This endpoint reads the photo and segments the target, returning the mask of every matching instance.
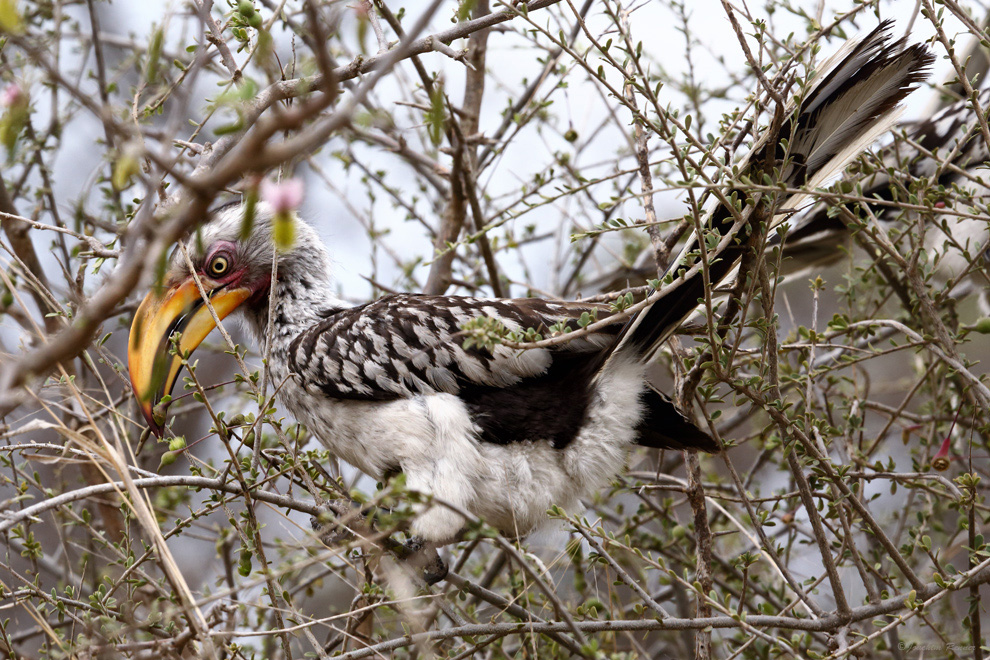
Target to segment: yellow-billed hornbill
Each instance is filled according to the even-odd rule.
[[[610,308],[586,303],[396,294],[354,308],[334,296],[327,250],[310,227],[298,221],[293,247],[277,254],[277,277],[272,285],[272,209],[260,204],[250,236],[242,238],[243,206],[222,207],[204,224],[191,261],[218,318],[239,310],[262,346],[271,321],[271,368],[283,405],[337,456],[377,479],[396,472],[405,473],[408,487],[449,503],[420,510],[411,530],[427,542],[442,543],[455,539],[465,520],[455,511],[466,510],[514,538],[539,526],[552,504],[574,511],[583,496],[605,485],[623,468],[628,449],[634,445],[715,451],[718,445],[650,385],[645,375],[650,357],[697,305],[705,285],[689,243],[674,266],[683,269],[664,296],[632,318],[554,346],[525,350],[464,348],[461,326],[478,317],[492,317],[511,330],[546,329],[563,322],[575,330],[579,316],[594,309],[603,320]],[[786,187],[813,186],[839,171],[892,123],[896,106],[924,77],[933,57],[921,46],[890,41],[887,22],[861,39],[851,41],[822,68],[799,99],[790,103],[776,143],[759,139],[743,167],[779,166]],[[149,293],[136,314],[129,349],[130,376],[142,410],[156,434],[164,431],[152,409],[174,385],[181,363],[168,353],[172,333],[182,332],[178,350],[193,351],[215,325],[181,254],[173,256],[161,288]],[[712,285],[727,277],[746,247],[734,238],[708,268]],[[733,213],[718,206],[707,219],[709,229],[725,236],[739,228]],[[792,206],[785,196],[778,207]]]

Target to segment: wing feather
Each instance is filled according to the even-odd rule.
[[[471,388],[509,388],[529,379],[538,379],[549,373],[556,355],[597,355],[612,345],[621,327],[621,321],[600,331],[548,349],[516,350],[497,344],[491,352],[480,348],[464,349],[461,326],[477,317],[493,317],[514,332],[533,328],[544,335],[556,323],[565,323],[574,330],[582,313],[596,310],[600,319],[609,316],[608,307],[585,303],[550,302],[538,299],[497,300],[461,297],[397,294],[354,308],[334,311],[323,321],[298,336],[291,345],[289,359],[293,370],[307,384],[316,385],[329,396],[350,399],[386,400],[433,392],[456,394]]]

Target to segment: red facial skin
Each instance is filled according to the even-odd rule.
[[[239,263],[237,256],[237,246],[233,242],[221,240],[212,245],[207,255],[200,264],[198,269],[200,277],[205,278],[222,286],[242,286],[254,290],[254,295],[248,300],[248,304],[253,304],[259,301],[270,284],[270,277],[263,277],[254,282],[243,282],[247,273],[247,268]],[[226,257],[230,265],[227,273],[219,277],[214,276],[209,273],[209,265],[218,254]]]

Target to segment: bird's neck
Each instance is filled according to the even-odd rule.
[[[270,333],[272,356],[274,361],[287,354],[289,345],[298,334],[325,318],[329,312],[351,306],[335,295],[330,274],[331,266],[328,255],[321,245],[316,243],[307,249],[296,248],[292,254],[280,259],[275,281],[267,295],[259,295],[247,312],[248,325],[255,336],[259,349],[264,350]]]

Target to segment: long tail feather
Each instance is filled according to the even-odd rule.
[[[965,130],[966,124],[974,122],[974,112],[970,100],[960,100],[946,107],[939,113],[913,122],[900,124],[896,129],[904,131],[907,141],[895,140],[877,154],[879,164],[866,174],[854,167],[845,173],[846,179],[855,183],[864,198],[891,201],[895,200],[895,189],[908,179],[929,178],[932,184],[950,189],[955,185],[983,193],[984,184],[969,178],[968,172],[982,166],[990,157],[987,144],[979,137],[979,133]],[[784,245],[786,276],[795,276],[808,267],[830,264],[842,256],[838,246],[847,244],[849,231],[842,219],[829,213],[829,205],[819,201],[795,218]],[[970,246],[975,250],[985,242],[986,224],[980,220],[951,219],[952,235],[962,245],[975,232],[981,239]],[[898,216],[895,207],[877,205],[871,209],[881,221]],[[990,102],[990,88],[980,92],[979,104],[984,107]]]
[[[814,188],[843,170],[850,161],[867,148],[896,121],[898,104],[925,79],[934,58],[924,46],[918,44],[906,47],[903,39],[890,43],[891,21],[884,21],[878,28],[863,37],[850,41],[820,69],[821,73],[813,78],[799,106],[792,99],[784,115],[789,117],[780,130],[780,143],[770,144],[770,135],[763,135],[739,169],[766,162],[772,157],[779,163],[787,157],[781,180],[789,188]],[[695,309],[705,290],[703,275],[696,267],[690,275],[682,274],[655,296],[656,300],[629,322],[617,342],[615,351],[632,351],[648,360]],[[723,249],[707,270],[710,286],[716,286],[734,270],[746,249],[742,243],[734,240]],[[733,214],[720,205],[707,217],[707,226],[726,236],[734,226]],[[698,248],[692,238],[667,272],[691,271],[688,256]],[[793,195],[781,203],[779,208],[796,208],[804,195]],[[782,215],[774,219],[771,230],[787,217]],[[781,146],[786,138],[788,153]]]

